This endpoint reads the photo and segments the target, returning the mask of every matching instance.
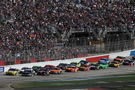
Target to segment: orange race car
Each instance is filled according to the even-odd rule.
[[[81,65],[79,68],[80,71],[89,71],[90,69],[90,65]]]
[[[68,66],[65,71],[68,72],[76,72],[80,69],[78,67],[72,66]]]
[[[116,58],[112,61],[118,62],[119,64],[123,64],[124,60],[121,58]]]
[[[62,69],[61,69],[57,67],[51,67],[53,68],[49,68],[50,74],[61,74],[62,73]]]

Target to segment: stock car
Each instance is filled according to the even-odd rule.
[[[109,66],[112,67],[120,67],[120,63],[116,61],[111,61],[113,62],[110,62]]]
[[[48,69],[49,69],[51,75],[52,74],[61,74],[62,73],[62,69],[59,68],[53,65],[47,65],[43,68]]]
[[[100,68],[98,63],[92,63],[90,66],[90,70],[99,70]]]
[[[41,66],[33,66],[32,69],[36,72],[42,68]]]
[[[52,65],[45,65],[44,68],[54,68],[56,66]]]
[[[37,71],[37,75],[41,75],[48,76],[50,75],[50,70],[46,68],[41,68],[41,69]]]
[[[22,67],[20,71],[19,72],[20,75],[24,70],[31,69],[33,68],[26,67]]]
[[[108,63],[109,65],[110,61],[108,58],[103,58],[98,61],[101,63]]]
[[[123,64],[124,65],[128,65],[133,66],[135,62],[133,59],[126,58],[128,59],[124,59]]]
[[[57,67],[63,70],[65,70],[67,68],[68,64],[64,63],[60,63]]]
[[[21,72],[21,76],[34,76],[36,74],[34,70],[30,69],[25,69],[25,70]]]
[[[71,66],[80,67],[81,65],[81,63],[73,62],[70,63]]]
[[[90,65],[90,63],[88,61],[82,60],[79,62],[81,65]]]
[[[103,63],[99,64],[99,69],[106,69],[110,66],[106,63]]]
[[[116,58],[125,59],[126,57],[121,56],[117,56]]]
[[[84,64],[80,66],[79,69],[81,71],[89,71],[90,69],[90,65],[89,65]]]
[[[93,70],[105,69],[109,67],[109,64],[105,63],[94,63],[90,65],[90,69]]]
[[[61,69],[57,67],[51,67],[53,68],[49,68],[50,74],[62,74],[62,69]]]
[[[76,72],[80,69],[79,68],[75,66],[69,65],[66,69],[65,71],[68,72]]]
[[[19,69],[14,68],[10,68],[8,71],[7,70],[5,74],[7,75],[11,75],[15,76],[19,74]]]
[[[116,58],[112,61],[115,61],[119,63],[119,64],[123,64],[124,60],[121,58]]]

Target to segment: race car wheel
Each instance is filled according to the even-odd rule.
[[[99,67],[95,68],[98,70],[101,68]]]
[[[77,69],[75,69],[74,72],[77,72]]]
[[[102,67],[98,67],[98,70],[102,69]]]
[[[43,74],[46,76],[49,76],[50,74],[51,73],[47,72]]]
[[[18,76],[18,73],[15,73],[14,76]]]
[[[117,65],[116,68],[119,68],[119,65]]]
[[[134,63],[131,63],[130,66],[134,66]]]
[[[33,75],[35,74],[31,74],[31,77],[35,76]]]
[[[59,71],[58,74],[61,74],[62,72],[63,71]]]

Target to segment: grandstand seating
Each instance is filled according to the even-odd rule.
[[[94,36],[89,36],[85,38],[90,38],[92,37],[97,38],[98,41],[101,38],[105,38],[106,34],[111,31],[118,31],[125,32],[131,34],[135,31],[135,1],[133,0],[110,0],[97,0],[1,0],[0,3],[0,49],[5,51],[6,56],[8,56],[7,52],[13,51],[11,52],[14,53],[21,53],[26,52],[22,50],[31,50],[35,49],[35,51],[40,50],[44,47],[44,55],[48,55],[40,58],[47,58],[59,56],[60,55],[55,55],[58,50],[62,56],[62,57],[66,57],[63,55],[63,51],[66,52],[71,51],[68,49],[57,49],[53,47],[55,47],[57,43],[65,43],[62,45],[71,45],[68,43],[70,43],[69,39],[73,39],[70,37],[75,33],[82,32],[91,33],[88,35],[92,35]],[[1,58],[5,56],[0,52]],[[74,56],[78,56],[77,55],[79,51],[77,51]],[[33,54],[29,56],[31,59]],[[67,55],[70,56],[72,55]]]

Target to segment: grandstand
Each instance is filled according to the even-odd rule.
[[[38,61],[50,60],[63,59],[78,57],[78,55],[83,55],[105,53],[123,50],[131,49],[135,47],[134,45],[135,33],[134,35],[135,27],[135,0],[1,0],[0,3],[0,61],[6,61],[7,64],[14,64],[16,60],[22,60],[22,63],[31,62],[31,59],[34,58]]]

